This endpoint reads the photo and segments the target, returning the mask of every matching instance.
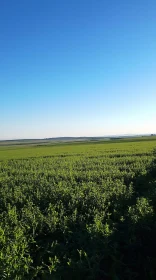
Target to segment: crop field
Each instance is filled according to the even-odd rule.
[[[156,139],[147,139],[110,142],[85,143],[32,146],[27,145],[23,146],[0,146],[0,279],[15,280],[33,279],[40,280],[88,279],[97,280],[109,280],[156,279]]]

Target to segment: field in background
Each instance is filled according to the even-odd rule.
[[[0,278],[21,280],[26,279],[39,279],[43,280],[58,279],[131,279],[156,279],[156,259],[155,255],[156,247],[156,153],[156,137],[148,137],[124,139],[102,140],[96,142],[86,141],[79,143],[74,142],[58,143],[32,143],[21,145],[14,143],[16,145],[0,145],[0,151]]]
[[[81,153],[88,151],[96,150],[100,151],[101,148],[104,153],[105,150],[118,149],[118,146],[122,151],[128,147],[132,147],[129,149],[137,148],[150,151],[149,150],[156,146],[156,137],[154,136],[143,137],[116,139],[108,140],[104,140],[94,141],[96,140],[88,141],[80,141],[82,142],[74,141],[69,141],[63,142],[65,141],[55,142],[56,141],[46,142],[46,143],[40,140],[37,140],[41,142],[32,142],[29,140],[23,140],[20,142],[12,141],[0,141],[0,160],[10,159],[14,159],[32,157],[52,156],[58,154],[67,154],[80,152]]]

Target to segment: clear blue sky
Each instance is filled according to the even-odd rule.
[[[147,133],[156,133],[156,1],[145,0],[43,0],[0,0],[0,139],[31,138],[38,138],[62,136],[98,136],[120,134]]]

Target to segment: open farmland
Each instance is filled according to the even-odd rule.
[[[65,144],[42,146],[0,146],[0,279],[16,280],[31,279],[51,280],[68,279],[95,279],[99,280],[106,279],[110,280],[133,279],[156,279],[156,151],[156,138],[145,139],[108,142]]]

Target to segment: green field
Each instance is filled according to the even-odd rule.
[[[0,145],[0,279],[16,280],[31,279],[46,280],[75,279],[109,280],[156,279],[156,137],[145,137],[141,138],[106,141],[74,143],[67,143],[16,145]]]

